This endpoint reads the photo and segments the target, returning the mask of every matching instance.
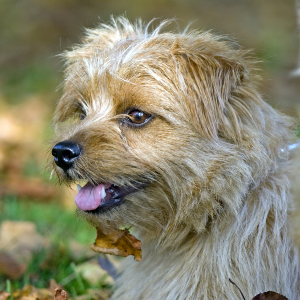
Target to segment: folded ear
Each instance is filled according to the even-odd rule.
[[[242,118],[246,117],[251,119],[248,102],[247,98],[259,98],[258,94],[254,92],[253,87],[249,88],[253,80],[252,69],[253,61],[247,58],[247,52],[242,50],[231,49],[227,43],[215,41],[207,45],[199,43],[191,48],[184,47],[184,48],[173,46],[173,53],[175,57],[179,79],[184,95],[188,102],[190,116],[191,116],[195,126],[204,136],[210,139],[216,138],[219,135],[229,135],[231,139],[235,140],[240,138],[241,125],[240,123]],[[219,132],[225,130],[227,132]]]

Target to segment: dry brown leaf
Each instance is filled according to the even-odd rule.
[[[69,243],[70,252],[71,257],[76,261],[80,261],[79,260],[83,261],[83,260],[85,261],[89,259],[91,259],[97,256],[97,253],[94,252],[90,249],[85,246],[87,245],[81,244],[79,243],[74,240],[71,240]]]
[[[5,275],[12,279],[17,279],[21,277],[24,273],[26,269],[26,265],[25,264],[21,264],[18,262],[11,256],[7,253],[3,252],[0,252],[0,273]],[[1,296],[0,299],[1,300]]]
[[[252,300],[288,300],[288,298],[282,295],[272,291],[267,291],[269,292],[261,293],[255,296]]]
[[[85,295],[76,296],[74,299],[75,300],[105,300],[109,299],[109,298],[111,294],[111,290],[105,289],[102,288],[101,290],[91,289],[89,289],[87,290]]]
[[[57,289],[61,289],[61,291],[64,287],[56,282],[54,279],[51,279],[49,283],[49,287],[48,289],[54,297],[56,293],[56,291]],[[67,295],[67,299],[68,298],[70,297],[68,293],[66,291]]]
[[[31,285],[25,285],[22,289],[14,291],[13,294],[13,299],[18,300],[53,300],[53,296],[49,290],[47,289],[38,289]]]
[[[99,263],[97,259],[96,258],[76,265],[76,269],[77,273],[79,273],[84,280],[93,285],[97,285],[99,283],[99,279],[103,278],[102,279],[102,283],[104,284],[113,285],[114,283],[114,279],[107,273],[108,272],[100,267],[99,268]]]
[[[56,287],[55,292],[54,300],[67,300],[67,292],[65,290],[58,288],[57,289]]]
[[[17,221],[3,221],[0,225],[0,251],[9,254],[18,264],[27,266],[32,259],[34,254],[38,252],[48,246],[49,244],[45,237],[41,236],[36,230],[36,226],[33,222]]]
[[[0,294],[0,300],[7,300],[10,296],[11,294],[5,291],[1,291]]]
[[[252,300],[287,300],[289,299],[282,295],[272,291],[267,291],[269,292],[261,293],[255,296]],[[232,284],[236,286],[236,287],[240,292],[243,299],[245,300],[245,298],[242,291],[236,283],[234,282],[229,278],[229,280]]]
[[[137,239],[132,235],[130,234],[128,229],[122,230],[108,230],[97,228],[97,236],[94,244],[91,245],[91,249],[96,252],[126,257],[129,255],[133,255],[136,261],[141,261],[142,258],[141,241]]]
[[[7,180],[5,184],[0,185],[0,196],[9,195],[15,195],[19,197],[23,197],[45,201],[50,201],[48,200],[53,199],[59,194],[56,188],[50,184],[45,184],[41,179],[21,177],[15,176],[14,180]]]

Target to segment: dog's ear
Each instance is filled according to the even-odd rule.
[[[225,135],[232,139],[236,140],[241,138],[241,118],[246,117],[251,119],[251,115],[246,98],[259,98],[258,94],[253,93],[253,85],[250,89],[251,82],[254,81],[252,73],[254,62],[249,58],[246,51],[233,49],[225,42],[214,41],[206,44],[201,42],[188,46],[179,46],[178,41],[173,44],[172,49],[176,62],[177,74],[180,84],[188,103],[189,113],[193,121],[196,128],[206,137],[210,139],[216,138],[220,135]]]

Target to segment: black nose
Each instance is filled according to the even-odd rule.
[[[55,145],[52,150],[52,154],[54,158],[55,163],[65,171],[66,171],[73,166],[73,161],[80,156],[82,149],[82,147],[78,144],[74,142],[70,141],[64,141]]]

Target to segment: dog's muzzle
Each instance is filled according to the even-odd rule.
[[[74,142],[70,141],[64,141],[55,145],[52,150],[52,155],[54,156],[54,160],[57,165],[62,168],[65,172],[72,167],[75,160],[80,156],[82,151],[82,147],[78,144]]]

